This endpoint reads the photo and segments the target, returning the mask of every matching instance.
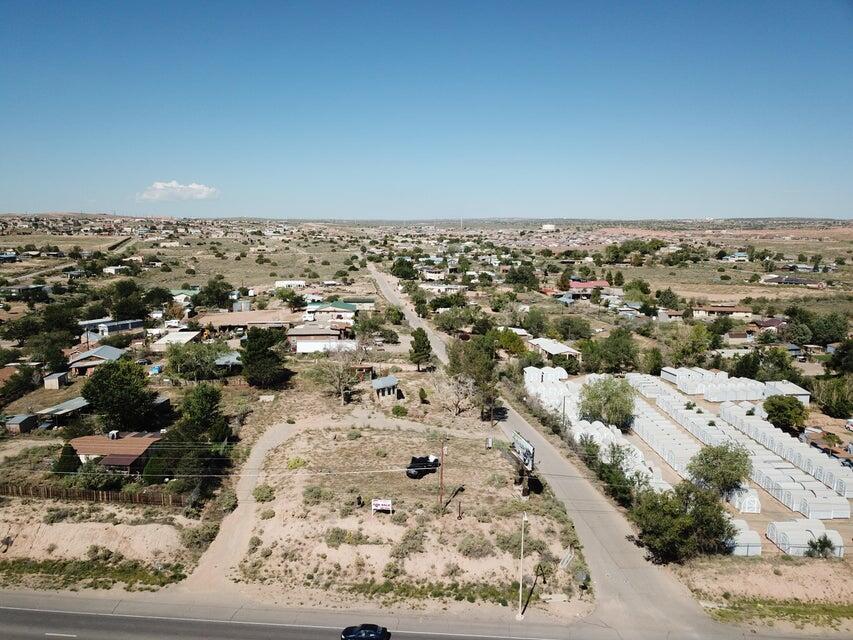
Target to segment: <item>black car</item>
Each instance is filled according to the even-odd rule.
[[[391,637],[388,631],[385,627],[372,624],[364,624],[357,626],[350,626],[343,630],[341,634],[341,640],[386,640]]]
[[[406,473],[409,478],[416,479],[422,479],[426,474],[435,473],[440,466],[440,460],[434,455],[420,457],[413,456],[409,465],[407,466]]]

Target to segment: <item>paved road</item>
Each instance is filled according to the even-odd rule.
[[[589,622],[616,630],[624,637],[640,637],[659,638],[669,633],[676,633],[681,637],[731,637],[741,632],[714,623],[703,611],[686,588],[664,569],[653,565],[644,558],[644,553],[629,540],[631,530],[625,518],[608,499],[585,478],[585,474],[568,460],[514,409],[508,406],[508,416],[500,425],[507,436],[516,430],[536,447],[537,471],[545,477],[559,499],[564,502],[577,530],[592,577],[597,603]],[[413,308],[402,296],[393,277],[378,270],[371,262],[370,270],[382,294],[393,304],[400,306],[411,326],[423,328],[429,336],[434,352],[441,361],[447,363],[443,337],[414,312]]]
[[[350,612],[304,609],[266,609],[236,604],[213,604],[203,597],[190,602],[165,603],[148,599],[145,594],[133,594],[124,599],[102,595],[10,592],[0,592],[0,636],[4,639],[65,637],[118,639],[220,638],[238,640],[277,638],[288,640],[329,640],[340,637],[340,630],[349,625],[370,622],[387,626],[394,638],[458,640],[462,639],[529,640],[621,640],[613,632],[593,626],[561,626],[546,624],[487,621],[474,621],[447,616],[430,616],[381,612]]]

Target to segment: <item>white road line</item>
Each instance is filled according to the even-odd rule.
[[[287,623],[229,620],[198,618],[159,616],[132,614],[93,612],[88,612],[20,607],[0,606],[0,610],[33,612],[34,613],[47,613],[69,615],[155,620],[166,621],[172,621],[255,626],[265,626],[286,628],[328,630],[339,630],[340,626],[329,626]],[[490,640],[559,640],[561,639],[535,636],[503,636],[462,633],[457,633],[407,630],[391,628],[390,630],[397,634],[408,635],[426,635],[442,637],[479,638]]]
[[[50,637],[59,637],[72,638],[76,638],[77,636],[76,634],[54,633],[47,632],[43,635]]]

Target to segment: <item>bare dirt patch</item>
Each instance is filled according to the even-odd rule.
[[[327,592],[335,592],[335,601],[343,606],[371,599],[425,609],[459,601],[505,607],[516,598],[521,512],[529,513],[526,546],[526,575],[532,584],[536,567],[541,569],[530,605],[540,609],[578,612],[589,605],[572,574],[583,562],[570,520],[547,489],[523,502],[514,484],[514,468],[496,449],[486,450],[484,439],[401,421],[399,429],[341,426],[307,430],[292,437],[267,457],[261,486],[269,486],[269,495],[258,496],[255,529],[239,571],[239,580],[274,591],[276,600],[293,604],[325,601]],[[445,437],[447,449],[445,464],[445,509],[438,508],[439,474],[430,474],[420,480],[407,479],[404,470],[412,455],[439,455]],[[373,498],[392,499],[395,513],[371,513],[370,504]],[[563,570],[557,565],[568,549],[575,548],[575,559]]]

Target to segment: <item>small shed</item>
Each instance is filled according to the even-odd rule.
[[[37,416],[30,414],[20,414],[9,417],[6,421],[5,425],[8,432],[15,434],[20,434],[32,431],[37,425],[38,421]]]
[[[68,372],[55,372],[44,377],[43,381],[45,389],[58,390],[68,382]]]
[[[392,375],[381,377],[371,381],[371,385],[378,399],[390,396],[397,399],[399,381],[396,377]]]

